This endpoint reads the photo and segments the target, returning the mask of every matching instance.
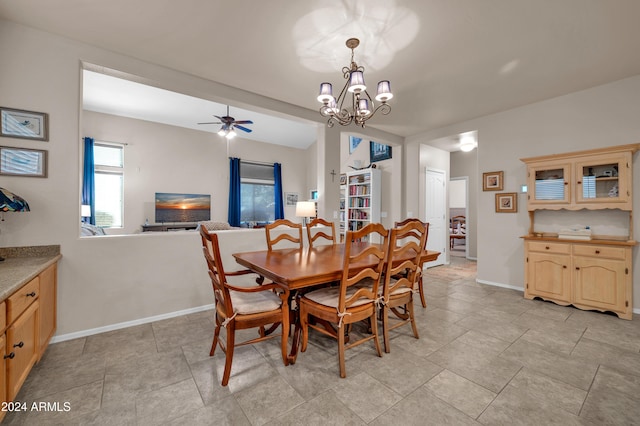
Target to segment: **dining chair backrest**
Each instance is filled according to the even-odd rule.
[[[321,218],[316,218],[306,225],[306,229],[309,245],[311,248],[316,244],[317,246],[316,240],[320,239],[324,239],[331,242],[331,244],[336,244],[335,226],[334,223]],[[327,228],[319,228],[315,229],[313,228],[320,225],[330,228],[330,234],[326,233]]]
[[[368,300],[376,301],[387,256],[389,240],[389,231],[378,223],[371,223],[356,231],[347,231],[345,238],[343,269],[338,307],[338,312],[345,312],[345,309]],[[348,288],[356,284],[359,289],[348,298],[346,296]],[[371,244],[361,241],[370,241],[375,234],[380,240],[382,244]],[[371,263],[372,260],[374,266],[360,267],[363,262]]]
[[[429,223],[423,222],[416,218],[409,218],[402,221],[395,223],[395,227],[399,228],[412,223],[422,224],[425,229],[424,234],[424,242],[421,246],[423,250],[427,250],[427,246],[429,230]],[[421,301],[422,306],[426,308],[427,304],[424,289],[423,279],[421,275],[424,262],[421,261],[418,266],[418,270],[420,274],[417,278],[418,282],[417,283]],[[422,237],[417,231],[413,230],[406,233],[401,239],[410,238],[416,241],[420,241]]]
[[[272,250],[276,244],[285,241],[289,241],[298,247],[302,249],[303,247],[302,224],[292,222],[286,219],[279,219],[265,226],[265,231],[268,250]],[[283,229],[279,229],[275,232],[276,228],[285,228]]]
[[[382,293],[385,301],[389,299],[389,294],[399,291],[404,287],[409,291],[413,291],[419,280],[421,273],[421,258],[428,234],[428,223],[424,224],[419,219],[394,228],[390,231],[388,259],[384,275],[383,289]],[[398,259],[404,259],[399,262]]]
[[[421,248],[425,251],[428,238],[429,226],[429,222],[423,222],[419,219],[415,218],[408,218],[402,221],[395,222],[394,227],[396,228],[400,228],[408,224],[416,223],[421,224],[425,227],[425,231],[426,235],[424,243]],[[417,241],[420,241],[422,237],[422,233],[414,229],[410,230],[410,231],[403,235],[402,239],[407,238],[413,238]]]
[[[208,268],[208,273],[211,279],[215,298],[217,303],[224,307],[225,312],[233,312],[233,308],[230,295],[229,290],[226,286],[226,276],[222,262],[218,239],[218,235],[214,232],[207,231],[206,227],[200,227],[200,232],[205,260]]]
[[[457,215],[459,216],[453,216],[451,219],[451,233],[454,234],[461,234],[466,233],[466,228],[465,230],[466,224],[466,217],[461,215]]]

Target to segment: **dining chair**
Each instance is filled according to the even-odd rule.
[[[419,336],[414,316],[413,296],[415,287],[421,276],[420,260],[427,235],[428,226],[418,221],[411,221],[404,225],[392,229],[390,233],[388,259],[386,263],[382,291],[382,305],[381,312],[385,352],[390,353],[390,340],[389,331],[407,324],[411,324],[414,337],[418,340]],[[390,313],[394,314],[394,323],[390,323]],[[398,259],[407,259],[400,262],[394,262]]]
[[[334,223],[321,218],[316,218],[306,225],[306,229],[309,245],[312,248],[314,244],[318,245],[315,240],[322,239],[328,240],[332,244],[336,244],[335,226]],[[325,229],[312,229],[319,225],[325,226],[330,228],[330,234],[326,234]]]
[[[388,250],[389,232],[381,224],[371,223],[357,231],[347,231],[345,240],[342,275],[339,286],[322,288],[302,295],[299,301],[300,320],[302,331],[302,340],[301,351],[306,352],[310,328],[337,340],[340,377],[346,377],[345,358],[345,350],[364,343],[373,339],[378,356],[382,356],[376,319],[379,288]],[[345,334],[346,326],[364,320],[369,320],[372,333],[356,340],[353,334],[349,336],[351,340],[346,345]],[[383,242],[379,244],[358,243],[361,238],[378,234]],[[323,327],[322,320],[336,325],[334,327]],[[362,267],[363,261],[368,261],[372,266]],[[310,316],[314,318],[315,322],[310,321]]]
[[[395,222],[394,227],[401,227],[409,223],[416,222],[423,224],[426,228],[425,232],[426,236],[423,247],[423,250],[426,250],[426,246],[428,239],[429,227],[429,223],[423,222],[416,218],[408,218],[399,222]],[[422,274],[420,274],[417,284],[422,306],[425,308],[427,307],[426,298],[424,292],[424,286],[423,281]],[[414,233],[410,236],[420,241],[421,236]],[[420,272],[422,270],[424,263],[421,261],[419,265]]]
[[[222,386],[226,386],[229,380],[235,347],[259,342],[280,336],[282,356],[284,364],[288,366],[287,347],[289,328],[289,308],[288,304],[289,290],[275,283],[264,283],[260,285],[256,283],[255,278],[256,274],[248,270],[244,270],[233,272],[225,272],[221,259],[217,233],[207,231],[206,227],[200,227],[204,255],[212,283],[215,300],[215,331],[209,356],[213,356],[218,345],[225,354],[225,365],[222,380]],[[248,329],[258,328],[259,337],[236,343],[235,338],[236,330]],[[279,322],[282,326],[282,334],[276,334],[265,332],[265,326],[274,324],[276,329]],[[223,327],[226,331],[226,343],[219,338],[220,332]]]
[[[265,230],[268,250],[272,250],[274,245],[284,241],[289,241],[298,245],[299,248],[303,249],[302,224],[292,222],[286,219],[279,219],[271,223],[266,225]],[[289,228],[277,233],[272,232],[277,228]]]

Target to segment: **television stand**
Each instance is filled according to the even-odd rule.
[[[197,224],[191,223],[179,223],[177,224],[160,224],[146,225],[142,225],[142,232],[164,232],[182,230],[193,230],[197,228]]]

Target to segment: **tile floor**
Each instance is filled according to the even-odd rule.
[[[300,425],[392,425],[430,424],[541,425],[554,424],[621,425],[640,424],[640,317],[628,322],[608,315],[577,310],[543,302],[524,300],[521,292],[475,284],[475,263],[454,257],[452,265],[434,268],[427,272],[428,309],[417,308],[421,339],[413,339],[407,326],[393,332],[392,352],[379,358],[368,343],[347,351],[347,379],[339,379],[335,342],[313,333],[308,351],[300,355],[295,365],[283,367],[276,341],[238,348],[229,385],[223,389],[218,382],[223,368],[223,355],[208,356],[213,324],[210,311],[51,345],[40,364],[35,367],[17,398],[21,401],[70,403],[70,411],[9,413],[4,424],[189,425]]]

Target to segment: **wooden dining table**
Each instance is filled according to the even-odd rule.
[[[270,280],[286,287],[291,291],[292,296],[298,292],[294,290],[301,290],[317,285],[338,281],[342,278],[345,244],[331,244],[313,247],[268,250],[237,253],[233,254],[237,263],[253,271]],[[297,355],[301,332],[300,323],[297,313],[297,303],[292,314],[292,322],[295,327],[289,359],[289,363],[295,363]],[[352,269],[363,268],[373,266],[378,263],[378,259],[372,255],[350,265]],[[422,254],[421,260],[425,262],[436,260],[441,253],[437,251],[425,250]],[[360,242],[352,244],[352,255],[375,243]],[[406,259],[399,258],[393,260],[400,262]],[[293,302],[290,306],[294,306]]]

